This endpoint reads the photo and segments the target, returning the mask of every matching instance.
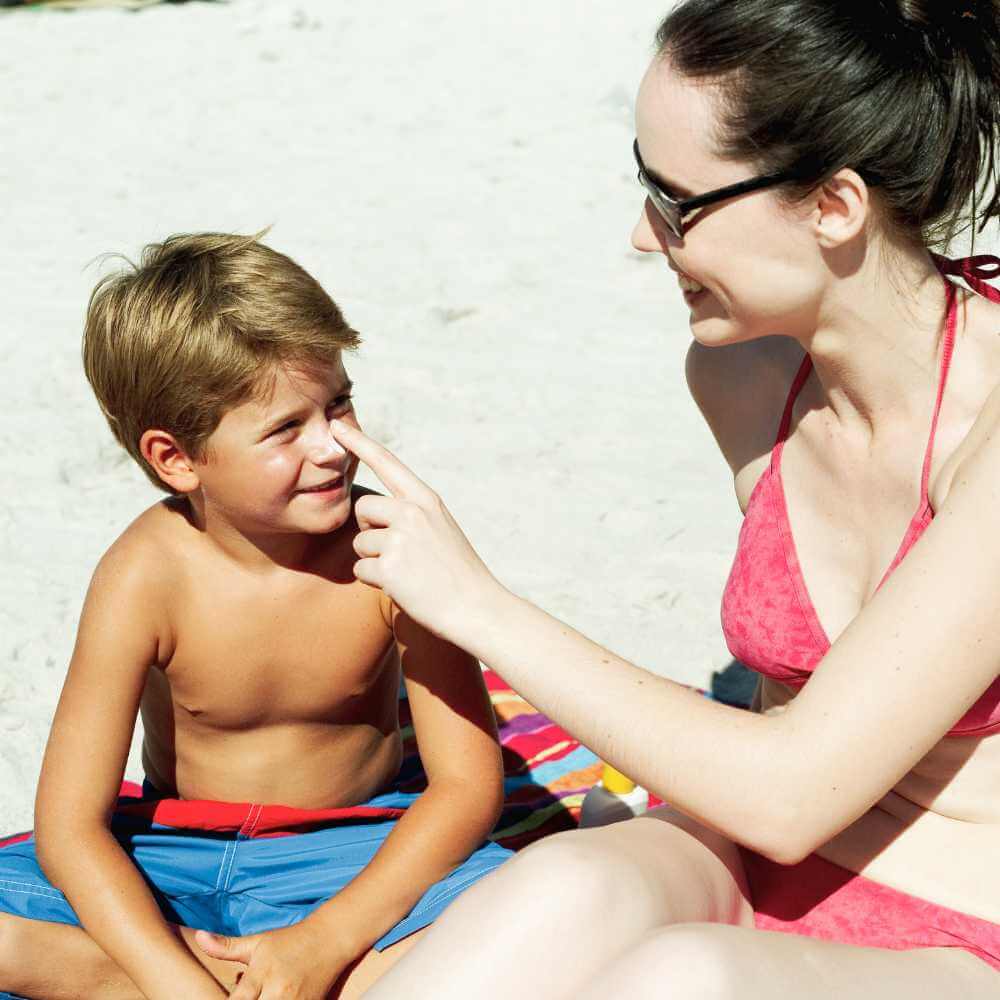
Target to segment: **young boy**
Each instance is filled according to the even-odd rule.
[[[297,264],[248,236],[180,235],[146,248],[139,268],[103,279],[90,299],[84,339],[85,371],[115,436],[157,486],[172,494],[139,516],[103,556],[86,597],[74,652],[46,748],[36,802],[34,838],[0,850],[0,989],[24,996],[208,1000],[231,996],[316,998],[354,995],[387,968],[456,895],[503,862],[511,853],[486,841],[504,797],[494,717],[476,661],[411,622],[380,593],[352,577],[356,462],[328,432],[331,418],[357,423],[342,354],[359,343],[332,300]],[[403,749],[396,705],[402,673],[429,787],[420,796],[385,790],[399,769]],[[138,711],[143,715],[144,796],[140,803],[116,802]],[[236,936],[218,940],[193,928]]]

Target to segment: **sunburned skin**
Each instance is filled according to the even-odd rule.
[[[360,804],[376,794],[397,772],[403,753],[397,718],[399,659],[381,595],[352,577],[354,518],[323,541],[307,569],[272,569],[265,580],[220,554],[216,545],[192,524],[184,500],[170,500],[145,513],[131,529],[163,555],[170,574],[163,582],[166,618],[173,624],[172,643],[150,667],[141,705],[145,734],[142,757],[147,778],[163,793],[187,799],[284,804],[301,808],[327,808]]]

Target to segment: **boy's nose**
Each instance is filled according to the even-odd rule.
[[[309,452],[310,461],[318,465],[338,461],[348,453],[333,436],[327,423],[323,423],[310,443]]]

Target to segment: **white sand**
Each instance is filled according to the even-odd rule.
[[[207,229],[250,231],[274,223],[269,243],[295,257],[322,281],[367,342],[351,363],[363,422],[441,492],[501,579],[612,648],[660,673],[703,686],[729,659],[718,626],[718,604],[740,520],[726,469],[683,384],[688,312],[662,260],[632,252],[627,237],[642,200],[631,163],[632,99],[666,0],[480,3],[389,0],[370,5],[324,0],[236,0],[232,3],[159,6],[140,12],[20,10],[0,16],[0,189],[5,210],[0,446],[0,831],[29,827],[35,783],[89,574],[109,542],[158,495],[111,440],[81,371],[79,346],[84,303],[100,271],[85,264],[104,250],[136,254],[142,244],[173,232]],[[125,774],[142,777],[134,749]]]

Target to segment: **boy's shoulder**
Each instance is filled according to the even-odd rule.
[[[182,543],[183,527],[191,528],[183,503],[174,498],[167,498],[156,503],[136,517],[107,549],[98,564],[98,573],[145,580],[150,586],[166,582],[174,564],[172,557]]]
[[[81,626],[89,613],[108,614],[117,622],[127,622],[131,634],[156,638],[158,655],[162,655],[164,637],[170,637],[168,605],[176,584],[176,561],[171,554],[177,549],[172,521],[176,516],[162,500],[138,516],[108,548],[97,563],[88,590]]]

